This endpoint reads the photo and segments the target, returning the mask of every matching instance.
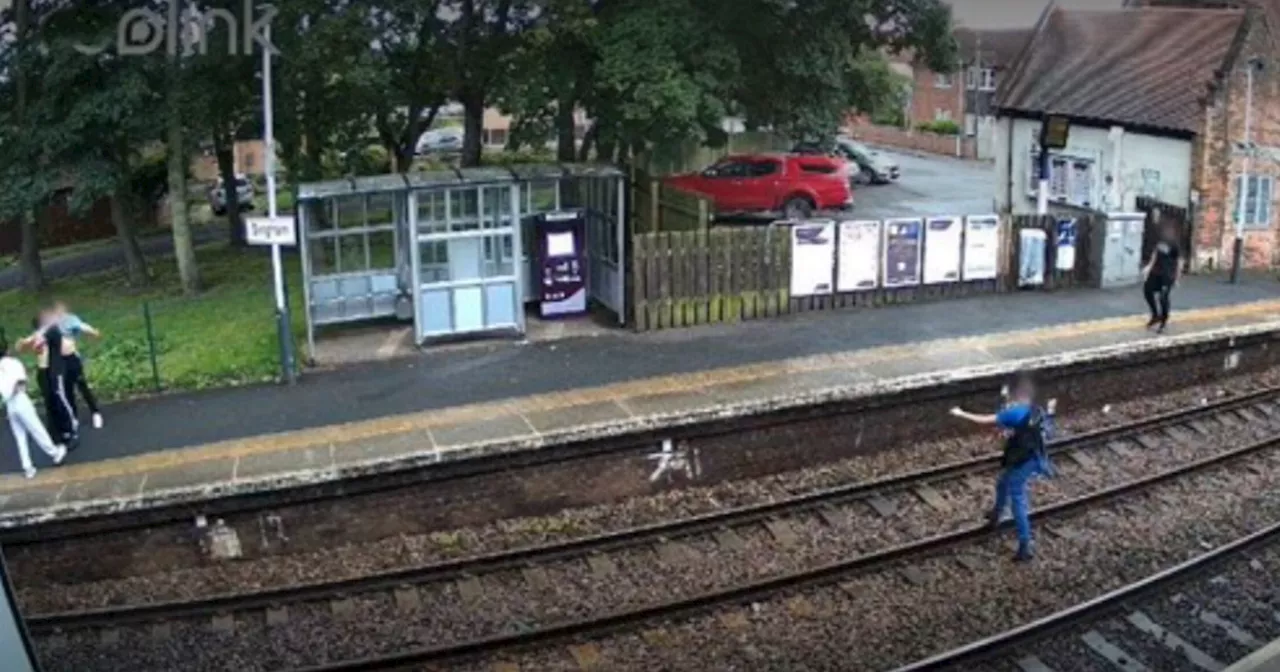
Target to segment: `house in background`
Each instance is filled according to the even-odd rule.
[[[984,30],[959,27],[954,32],[960,61],[954,73],[934,72],[908,52],[891,57],[890,68],[909,79],[911,85],[904,114],[905,133],[896,133],[891,129],[875,128],[867,118],[852,119],[850,132],[873,142],[986,160],[994,159],[994,97],[1000,80],[1026,44],[1031,33],[1030,29],[1004,30]],[[961,137],[937,137],[919,130],[937,122],[953,122],[960,131]]]
[[[1072,122],[1067,148],[1051,152],[1048,178],[1053,206],[1107,211],[1134,210],[1139,196],[1192,210],[1193,268],[1229,266],[1237,216],[1245,226],[1246,265],[1266,268],[1276,262],[1274,187],[1280,164],[1261,158],[1255,162],[1246,185],[1240,178],[1248,64],[1255,59],[1274,63],[1277,41],[1267,12],[1254,9],[1143,6],[1111,11],[1071,11],[1050,7],[1038,24],[1030,44],[1009,73],[996,101],[996,204],[1001,210],[1016,213],[1035,212],[1039,121],[1047,114],[1064,115]],[[1252,142],[1263,147],[1280,147],[1280,99],[1274,68],[1254,77],[1252,100]],[[1241,187],[1246,193],[1244,213],[1237,212]]]

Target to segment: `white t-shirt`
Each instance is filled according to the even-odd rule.
[[[6,356],[0,359],[0,398],[7,403],[12,399],[19,383],[25,382],[27,378],[27,373],[24,365],[17,358]]]

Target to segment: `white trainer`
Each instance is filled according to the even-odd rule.
[[[59,465],[63,463],[68,454],[68,451],[64,445],[59,444],[55,446],[55,454],[53,457],[53,461],[55,465]]]
[[[37,471],[34,467],[23,470],[27,479],[32,479],[36,477]]]
[[[92,417],[92,424],[95,429],[101,429],[104,423],[102,415],[99,413],[94,413]]]

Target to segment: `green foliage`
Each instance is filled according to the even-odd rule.
[[[938,120],[933,122],[928,122],[917,124],[916,129],[920,131],[933,133],[941,135],[958,135],[961,129],[956,122],[949,120]]]

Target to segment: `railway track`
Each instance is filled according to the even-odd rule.
[[[111,642],[121,642],[121,631],[138,630],[154,638],[158,623],[202,619],[216,630],[238,622],[259,631],[315,628],[319,623],[363,618],[367,607],[388,612],[372,621],[412,621],[431,611],[450,613],[499,612],[492,620],[476,622],[433,613],[416,640],[444,644],[422,648],[406,642],[348,645],[341,651],[315,651],[313,658],[350,661],[306,668],[307,654],[294,656],[277,666],[332,671],[398,669],[585,636],[593,637],[655,619],[669,619],[726,604],[739,603],[917,557],[988,536],[991,530],[974,523],[989,497],[990,480],[970,477],[997,469],[997,457],[991,456],[803,495],[769,503],[570,541],[463,559],[335,583],[321,583],[199,600],[34,616],[29,625],[38,636],[58,633],[60,648],[67,648],[68,634],[86,630],[112,632]],[[1070,437],[1053,444],[1062,474],[1053,487],[1059,492],[1051,505],[1037,510],[1038,517],[1062,514],[1280,445],[1280,389],[1273,388],[1235,398]],[[891,544],[852,544],[823,554],[803,542],[815,527],[831,528],[841,539],[870,526],[889,527],[917,514],[935,518],[931,535],[909,528]],[[582,588],[557,581],[566,566],[586,564],[595,580],[621,584],[656,554],[661,571],[649,573],[637,593],[613,599],[580,595]],[[661,584],[664,571],[707,564],[708,556],[735,554],[752,562],[723,564],[724,576],[671,589]],[[1254,439],[1267,437],[1240,448],[1213,453],[1195,448],[1213,441]],[[511,610],[528,591],[545,593],[549,582],[561,605],[530,597],[529,611]],[[151,669],[129,660],[121,669]],[[1126,479],[1122,463],[1140,477]],[[1111,462],[1099,470],[1100,458]]]
[[[1223,670],[1280,636],[1280,597],[1275,594],[1274,576],[1280,575],[1280,524],[1275,524],[1217,547],[1202,555],[1078,605],[991,637],[900,668],[894,672],[921,672],[937,670],[974,671],[1068,672],[1076,670],[1111,669],[1127,672],[1213,672]]]

